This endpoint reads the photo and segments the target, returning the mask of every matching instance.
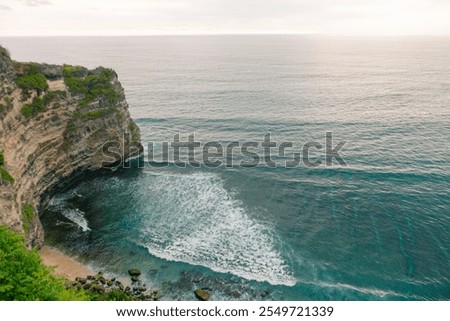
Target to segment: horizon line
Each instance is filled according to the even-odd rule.
[[[185,33],[187,34],[179,33],[175,33],[143,34],[83,34],[49,35],[0,35],[0,38],[42,38],[49,37],[47,38],[68,37],[153,37],[176,36],[317,36],[348,37],[450,37],[450,34],[364,34],[324,33],[272,33],[268,32],[266,33]]]

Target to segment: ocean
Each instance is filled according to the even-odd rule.
[[[213,300],[450,300],[450,38],[412,37],[250,36],[238,36],[199,36],[0,38],[0,43],[9,49],[15,60],[114,68],[118,74],[130,106],[130,113],[140,128],[145,149],[144,160],[132,159],[126,168],[98,174],[85,180],[54,197],[41,217],[46,233],[46,242],[92,266],[114,275],[125,276],[130,267],[140,268],[147,284],[162,291],[164,300],[195,300],[193,289],[210,288]],[[231,142],[262,142],[268,133],[276,143],[291,142],[294,147],[272,157],[278,165],[239,166],[246,156],[229,154],[221,166],[182,167],[171,159],[166,166],[154,166],[162,156],[162,142],[172,142],[177,134],[185,142],[192,133],[201,145],[212,141],[225,146]],[[325,164],[326,133],[333,133],[333,148],[340,142],[346,142],[339,153],[346,164]],[[310,160],[323,162],[310,167],[301,160],[297,166],[282,166],[311,141],[324,148],[310,148]],[[147,162],[153,151],[155,162]]]

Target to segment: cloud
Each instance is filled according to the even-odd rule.
[[[11,7],[12,11],[2,11],[0,22],[0,33],[11,35],[117,35],[140,34],[177,34],[268,33],[375,34],[389,35],[418,34],[431,34],[435,35],[450,34],[450,25],[447,12],[450,8],[450,0],[262,0],[75,0],[0,0],[0,10],[9,10],[3,7]],[[20,7],[27,6],[29,10],[15,10],[18,3]]]
[[[53,4],[50,1],[46,0],[19,0],[19,1],[28,6],[35,7],[50,5]]]
[[[6,10],[4,11],[8,10],[12,10],[11,7],[4,5],[0,5],[0,10]]]

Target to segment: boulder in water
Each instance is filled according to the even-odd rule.
[[[232,291],[228,291],[230,292],[226,294],[228,294],[232,297],[236,299],[240,298],[241,297],[241,293],[240,292],[235,290],[230,290]]]
[[[194,293],[196,297],[199,301],[209,301],[209,300],[211,296],[210,292],[204,289],[199,288],[201,289],[195,289]]]
[[[129,275],[133,277],[133,276],[136,277],[140,276],[141,275],[141,271],[138,269],[136,268],[132,268],[128,270]]]
[[[260,296],[262,298],[263,298],[267,297],[270,293],[270,291],[268,290],[263,290],[265,291],[261,291]]]

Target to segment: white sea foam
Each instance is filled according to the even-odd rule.
[[[83,232],[89,231],[91,229],[88,227],[88,223],[85,217],[85,213],[82,211],[78,209],[65,209],[60,213],[70,220],[76,224],[81,228]]]
[[[66,193],[52,199],[49,203],[48,208],[52,210],[60,212],[62,215],[81,228],[83,232],[89,231],[90,230],[87,219],[85,217],[85,213],[77,208],[67,208],[67,202],[71,197],[76,196],[81,197],[75,192],[71,193]]]
[[[296,282],[286,261],[276,248],[277,242],[270,228],[250,217],[246,209],[238,202],[230,194],[224,187],[223,182],[218,175],[199,173],[187,175],[152,175],[145,191],[152,194],[151,212],[143,214],[142,234],[140,238],[151,254],[172,261],[180,261],[207,267],[217,272],[230,273],[252,280],[266,281],[272,284],[294,285]]]
[[[388,296],[401,297],[408,298],[408,296],[394,291],[388,290],[384,290],[375,288],[359,287],[354,285],[342,283],[330,283],[319,281],[313,282],[309,281],[302,282],[300,283],[308,284],[312,284],[323,287],[343,289],[347,289],[355,291],[380,297],[381,298]]]

